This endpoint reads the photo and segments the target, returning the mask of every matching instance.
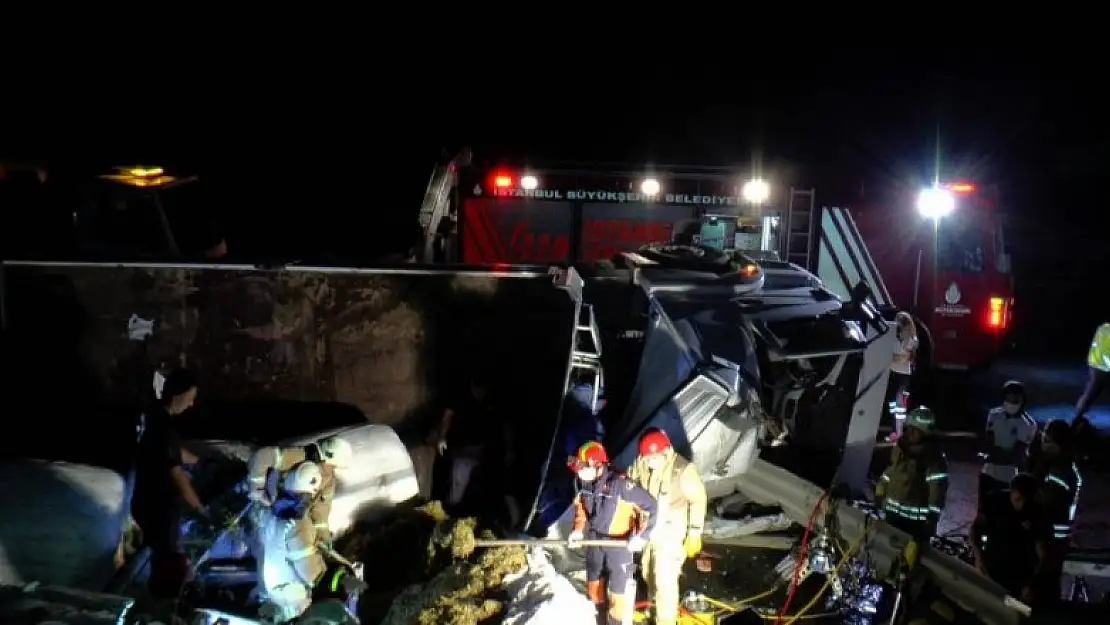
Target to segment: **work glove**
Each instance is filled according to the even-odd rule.
[[[340,583],[345,592],[351,595],[359,595],[367,590],[368,586],[366,582],[352,575],[348,574],[343,577]]]
[[[567,540],[567,546],[572,549],[575,549],[579,547],[582,540],[584,540],[584,533],[581,531],[573,531],[568,535]]]
[[[627,548],[629,552],[636,553],[643,551],[647,544],[647,540],[640,536],[632,536],[628,541]]]
[[[693,558],[702,551],[703,543],[701,535],[697,533],[689,533],[684,540],[684,548],[687,558]]]

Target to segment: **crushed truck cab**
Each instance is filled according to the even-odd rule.
[[[607,424],[607,443],[618,467],[630,465],[635,456],[638,437],[651,426],[666,430],[679,453],[694,461],[711,494],[728,494],[765,445],[784,443],[781,454],[770,448],[766,453],[800,474],[836,474],[839,482],[861,492],[867,489],[867,474],[881,410],[893,335],[869,299],[845,302],[824,288],[816,277],[800,267],[780,262],[757,263],[741,255],[728,255],[705,248],[669,245],[625,255],[625,267],[587,280],[586,297],[600,313],[603,335],[610,340],[602,357],[607,375],[609,406],[622,413]],[[675,258],[684,253],[704,260],[719,254],[719,263],[704,262],[702,268]]]

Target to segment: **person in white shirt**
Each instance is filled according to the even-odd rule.
[[[893,421],[893,433],[887,438],[888,442],[895,442],[901,435],[906,415],[907,396],[914,368],[915,359],[919,343],[913,318],[909,313],[903,311],[896,314],[895,321],[898,341],[892,360],[888,386],[887,401],[888,409]]]
[[[985,428],[985,439],[986,459],[983,465],[979,483],[979,501],[980,507],[990,494],[1008,488],[1011,481],[1025,463],[1028,449],[1036,437],[1039,427],[1025,410],[1026,404],[1026,392],[1023,384],[1015,379],[1005,383],[1002,388],[1003,404],[988,411]]]

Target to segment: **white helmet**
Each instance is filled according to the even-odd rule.
[[[283,489],[291,493],[315,495],[323,483],[323,475],[320,468],[315,462],[305,461],[293,468],[285,477],[283,481]]]
[[[353,449],[350,443],[344,439],[337,436],[331,436],[320,440],[316,444],[319,450],[321,462],[326,463],[338,468],[343,468],[349,465],[353,458]]]

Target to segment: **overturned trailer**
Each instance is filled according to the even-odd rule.
[[[423,445],[450,397],[466,391],[471,375],[481,372],[492,380],[493,390],[509,405],[528,406],[528,427],[515,446],[524,466],[541,466],[548,455],[578,349],[582,311],[581,279],[572,271],[522,267],[496,272],[461,269],[360,269],[309,267],[262,269],[251,266],[21,262],[5,261],[3,295],[6,354],[27,376],[14,382],[59,404],[53,428],[68,427],[102,441],[104,425],[83,417],[65,418],[69,408],[102,404],[134,410],[148,398],[155,370],[184,365],[198,372],[202,402],[225,438],[271,443],[326,427],[365,422],[389,425],[412,447]],[[522,501],[530,502],[538,491],[541,472],[536,468],[515,487]],[[24,447],[19,454],[50,457],[57,450]],[[115,446],[133,444],[135,436],[112,436]],[[64,374],[64,382],[39,375],[44,370]],[[133,411],[117,432],[135,428]],[[183,421],[184,435],[201,426]],[[431,475],[418,461],[423,483]],[[311,407],[315,412],[296,414],[298,407]],[[346,413],[328,405],[347,405]],[[58,394],[60,387],[79,392]]]

